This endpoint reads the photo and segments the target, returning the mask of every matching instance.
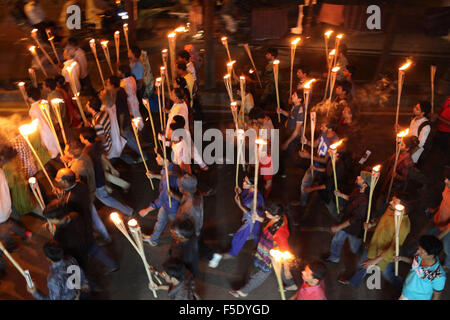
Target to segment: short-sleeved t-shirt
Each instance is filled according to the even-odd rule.
[[[446,280],[446,274],[438,260],[433,266],[421,266],[422,259],[418,256],[416,256],[413,261],[411,269],[404,283],[402,295],[409,300],[431,300],[434,291],[441,291],[444,289]]]
[[[319,137],[319,141],[317,151],[317,155],[321,157],[325,157],[328,153],[329,146],[338,141],[338,136],[336,135],[330,138],[327,137],[326,133],[322,133]],[[325,164],[320,163],[316,161],[315,160],[314,165],[317,168],[325,168]]]
[[[304,120],[304,109],[302,105],[298,105],[293,107],[290,112],[289,117],[287,121],[287,131],[292,132],[295,128],[298,122],[303,124]]]
[[[130,63],[130,67],[132,75],[134,76],[136,80],[142,80],[144,76],[144,68],[141,62],[139,61],[138,61],[134,63]]]

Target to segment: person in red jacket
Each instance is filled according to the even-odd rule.
[[[273,270],[271,255],[269,254],[270,250],[275,249],[282,251],[289,251],[289,246],[288,242],[289,232],[287,220],[283,207],[280,203],[271,202],[266,206],[265,211],[266,218],[268,221],[264,228],[257,246],[254,263],[255,270],[249,280],[241,289],[229,291],[230,294],[237,298],[242,297],[246,297],[250,292],[258,287],[269,277]],[[282,269],[282,277],[287,286],[284,288],[287,290],[298,290],[289,269],[285,263]],[[265,219],[255,215],[254,218],[262,222]]]

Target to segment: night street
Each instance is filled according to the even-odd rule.
[[[382,164],[396,152],[396,132],[395,127],[398,87],[398,68],[406,61],[413,61],[405,76],[399,108],[399,131],[409,128],[416,104],[431,97],[430,65],[436,65],[433,114],[439,115],[450,96],[450,34],[430,35],[413,22],[425,18],[425,11],[417,1],[403,8],[395,19],[388,19],[398,6],[381,0],[383,10],[382,31],[365,31],[318,21],[322,0],[307,13],[304,34],[294,34],[288,31],[279,37],[252,38],[251,4],[234,0],[232,15],[239,23],[237,32],[229,32],[218,5],[210,22],[204,13],[202,30],[209,27],[213,32],[196,38],[192,31],[181,34],[177,39],[176,52],[182,50],[185,44],[192,44],[205,62],[197,72],[199,104],[202,112],[194,111],[193,120],[201,122],[204,134],[207,129],[217,129],[225,135],[225,131],[236,127],[223,77],[226,73],[227,52],[219,39],[227,35],[231,58],[236,61],[235,71],[244,72],[253,67],[244,47],[247,42],[251,48],[256,67],[262,74],[267,63],[265,55],[268,48],[278,48],[281,108],[289,112],[290,42],[297,36],[302,38],[294,59],[294,86],[297,86],[296,67],[308,70],[308,79],[315,78],[308,111],[317,111],[315,138],[320,136],[320,124],[326,121],[323,103],[327,73],[323,32],[329,29],[336,30],[327,49],[333,49],[335,34],[343,32],[349,63],[357,68],[351,82],[355,90],[350,110],[357,119],[357,140],[349,146],[352,159],[353,181],[364,170],[371,170],[375,165]],[[330,228],[346,220],[331,215],[318,191],[311,192],[304,208],[292,202],[300,200],[302,179],[311,163],[309,159],[299,159],[297,151],[302,143],[296,140],[297,148],[287,161],[285,176],[275,173],[269,200],[283,204],[288,223],[290,252],[296,257],[290,267],[297,288],[303,287],[302,272],[312,260],[323,261],[328,271],[323,281],[327,300],[397,300],[403,294],[381,276],[381,288],[370,289],[365,277],[358,289],[337,280],[350,278],[356,271],[361,253],[353,254],[349,242],[345,243],[338,263],[326,262],[333,236]],[[217,268],[210,268],[202,246],[206,245],[216,253],[228,253],[233,236],[241,226],[242,211],[235,202],[235,180],[236,164],[208,164],[208,171],[202,171],[199,165],[191,165],[192,173],[199,181],[198,187],[204,195],[203,225],[200,236],[198,272],[195,278],[195,291],[202,300],[239,300],[228,293],[245,285],[252,270],[257,244],[249,239],[235,258],[221,260]],[[27,49],[32,43],[30,23],[18,23],[11,13],[16,0],[0,5],[0,137],[2,146],[13,146],[13,138],[20,136],[18,126],[31,122],[29,108],[17,86],[18,81],[25,81],[32,88],[28,69],[33,66],[40,86],[46,78]],[[111,243],[100,247],[120,266],[117,271],[106,274],[104,265],[90,256],[85,272],[97,290],[90,296],[94,300],[171,300],[167,291],[158,290],[156,299],[148,287],[148,277],[141,257],[108,216],[116,210],[103,204],[96,198],[94,205],[112,239]],[[432,223],[425,209],[439,207],[445,186],[444,176],[450,165],[450,151],[434,140],[419,170],[423,183],[407,185],[408,213],[411,229],[399,253],[406,255],[403,249],[414,244],[423,228]],[[133,44],[146,51],[154,78],[160,77],[161,50],[168,47],[167,34],[177,27],[187,25],[191,1],[169,1],[173,6],[141,0]],[[157,199],[160,192],[157,179],[152,179],[156,189],[151,188],[144,164],[137,153],[126,145],[121,157],[110,158],[111,163],[131,186],[126,192],[112,184],[112,196],[134,209],[132,217],[120,214],[125,223],[132,218],[137,220],[143,234],[151,235],[157,221],[158,209],[141,218],[138,213]],[[16,214],[13,208],[12,219],[20,216],[21,224],[33,234],[26,242],[14,234],[18,246],[10,254],[24,270],[28,270],[35,285],[44,295],[48,294],[47,281],[50,265],[43,252],[44,244],[54,238],[45,226],[47,220],[39,213]],[[112,75],[98,40],[108,39],[112,60],[115,65],[114,31],[120,20],[113,25],[99,30],[92,36],[84,28],[78,40],[86,55],[90,79],[96,92],[104,89],[95,58],[89,46],[89,39],[93,36],[97,39],[97,52],[105,80]],[[0,300],[34,300],[23,277],[4,254],[5,274],[0,276]],[[161,272],[173,239],[167,224],[156,247],[144,242],[145,257],[150,265]],[[150,172],[159,173],[151,124],[146,109],[140,106],[144,124],[140,138]],[[267,280],[241,300],[281,300],[280,291],[275,272],[271,272]],[[46,18],[58,22],[64,1],[40,0]],[[295,27],[297,19],[297,1],[281,1],[278,6],[289,11],[289,27]],[[285,130],[278,120],[276,102],[263,108],[276,129]],[[153,96],[152,117],[157,132],[161,132],[156,96]],[[399,276],[404,283],[411,269],[411,264],[399,262]],[[121,29],[120,63],[128,65],[127,50]],[[254,76],[255,109],[264,91]],[[88,118],[92,118],[85,105],[92,97],[81,90],[80,99]],[[450,300],[448,280],[438,299]],[[239,72],[233,87],[235,100],[239,100]],[[383,212],[373,202],[372,214],[379,218]],[[238,183],[241,187],[246,174],[240,166]],[[304,136],[311,138],[309,114]],[[56,74],[47,60],[44,65],[52,77]],[[444,267],[446,254],[442,252],[436,257]],[[362,165],[357,162],[370,150],[371,155]],[[437,130],[438,120],[430,125],[433,138]],[[449,10],[438,1],[429,7]],[[46,179],[36,161],[41,183]],[[201,154],[210,142],[204,137]],[[285,291],[287,300],[298,291]],[[339,120],[342,115],[331,112],[331,118]],[[133,163],[127,162],[123,154],[137,160]],[[191,121],[190,126],[192,138],[197,137]],[[347,182],[345,193],[350,193],[352,185]],[[64,46],[57,45],[62,59]],[[167,110],[173,102],[166,97]],[[370,230],[366,246],[374,233]],[[279,149],[271,157],[280,157]],[[284,135],[277,145],[277,149],[284,141]],[[56,172],[49,172],[55,182]],[[236,161],[236,144],[232,158]],[[2,154],[0,172],[5,160]],[[269,8],[265,0],[261,8]],[[335,207],[334,194],[330,205]],[[388,25],[397,19],[395,27]],[[215,191],[206,195],[209,187]],[[97,241],[103,238],[96,232]],[[386,191],[379,198],[385,200]],[[113,8],[115,1],[108,1]],[[449,275],[448,267],[443,270]]]

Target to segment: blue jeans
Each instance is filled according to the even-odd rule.
[[[110,241],[112,239],[111,238],[106,228],[98,214],[98,213],[93,203],[91,203],[91,213],[93,225],[94,230],[100,234],[106,241]]]
[[[356,255],[362,243],[361,239],[342,230],[339,230],[334,236],[331,243],[329,260],[334,261],[332,262],[338,263],[340,259],[341,250],[347,238],[349,240],[350,248],[353,253]]]
[[[123,135],[127,142],[127,145],[135,152],[139,155],[140,155],[139,147],[134,134],[132,131],[132,129],[127,129],[123,131]],[[143,150],[143,155],[146,160],[147,158],[147,156],[145,152]]]
[[[450,268],[450,234],[448,234],[441,240],[443,244],[443,250],[446,256],[444,264],[447,268]],[[430,229],[425,233],[428,235],[436,235],[442,232],[440,229],[435,226],[432,226],[434,227]]]
[[[115,269],[119,266],[98,246],[96,242],[94,242],[94,243],[89,249],[88,254],[98,260],[109,270]]]
[[[171,214],[163,207],[161,207],[158,212],[157,222],[156,223],[154,227],[153,232],[150,239],[157,244],[159,241],[160,236],[163,231],[169,220],[172,221],[175,219],[176,213]]]
[[[302,179],[301,186],[301,199],[300,197],[301,206],[306,206],[309,194],[305,190],[305,188],[310,187],[315,179],[325,173],[314,170],[314,180],[313,178],[312,171],[311,167],[309,168],[308,168],[304,175]]]
[[[395,276],[395,266],[393,262],[390,262],[387,266],[382,272],[383,278],[390,283],[397,289],[400,291],[402,290],[403,283],[401,278]],[[367,269],[361,268],[360,264],[368,259],[368,253],[366,249],[359,260],[358,267],[356,271],[349,281],[353,287],[358,288],[362,282],[364,278],[367,273]]]
[[[118,210],[125,214],[129,216],[131,216],[133,209],[130,207],[122,203],[113,197],[106,191],[105,186],[96,189],[96,196],[98,200],[99,200],[105,205]]]

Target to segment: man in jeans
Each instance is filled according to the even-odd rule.
[[[368,224],[364,223],[364,228],[370,228],[377,225],[367,250],[366,248],[360,260],[360,265],[349,281],[343,279],[339,282],[346,284],[349,282],[355,288],[360,286],[368,270],[372,266],[378,266],[382,272],[383,277],[398,290],[401,291],[402,285],[401,279],[394,274],[394,258],[396,241],[395,238],[395,205],[402,203],[405,204],[404,199],[394,196],[390,204],[378,222],[371,222]],[[399,237],[400,245],[402,245],[409,234],[411,225],[410,220],[405,210],[401,223]]]
[[[152,235],[143,235],[143,240],[152,246],[157,246],[159,241],[160,236],[169,220],[172,222],[175,218],[180,203],[175,198],[171,197],[171,205],[170,207],[167,189],[166,171],[164,167],[164,162],[166,161],[169,177],[169,185],[172,192],[178,189],[177,181],[178,177],[177,172],[177,166],[164,159],[161,154],[157,153],[156,160],[159,166],[163,167],[159,175],[151,172],[146,173],[150,179],[160,179],[159,189],[160,193],[158,198],[150,204],[150,206],[139,211],[140,216],[142,217],[159,208],[157,220]]]
[[[360,175],[355,179],[356,186],[350,195],[346,195],[337,190],[334,194],[342,198],[347,201],[346,205],[343,212],[344,222],[338,225],[332,226],[330,231],[334,236],[331,242],[330,253],[326,261],[333,263],[338,263],[340,259],[341,251],[344,244],[348,238],[351,250],[355,254],[357,254],[361,246],[362,242],[363,224],[367,214],[368,198],[371,175],[371,172],[362,171]]]
[[[133,213],[133,209],[127,205],[122,203],[110,195],[107,191],[105,187],[106,182],[105,175],[102,164],[102,161],[109,162],[109,161],[102,152],[102,148],[96,141],[96,133],[95,129],[88,127],[83,127],[80,131],[80,140],[85,146],[83,153],[89,156],[93,164],[95,176],[96,189],[95,194],[97,199],[101,201],[103,204],[118,210],[125,214],[129,216]]]
[[[120,87],[120,79],[115,76],[111,76],[106,82],[106,88],[111,91],[115,93],[116,97],[115,103],[116,105],[117,118],[121,135],[126,139],[128,145],[136,154],[140,155],[139,148],[131,126],[131,120],[130,113],[127,100],[127,95],[124,89]],[[149,158],[143,150],[143,155],[145,159]],[[139,162],[138,160],[133,163]]]
[[[291,202],[291,205],[296,206],[301,205],[299,206],[306,207],[309,193],[304,189],[313,185],[313,181],[326,172],[326,164],[330,157],[328,151],[331,145],[339,140],[335,132],[337,124],[328,121],[321,124],[321,134],[315,142],[313,146],[317,146],[317,156],[314,156],[314,162],[313,164],[314,168],[308,168],[303,177],[301,184],[301,196],[300,201],[295,201]],[[312,157],[305,146],[305,150],[300,150],[298,155],[302,158],[309,159]],[[306,137],[304,137],[304,144],[309,146],[311,143],[307,141]],[[314,169],[314,178],[312,173]]]

